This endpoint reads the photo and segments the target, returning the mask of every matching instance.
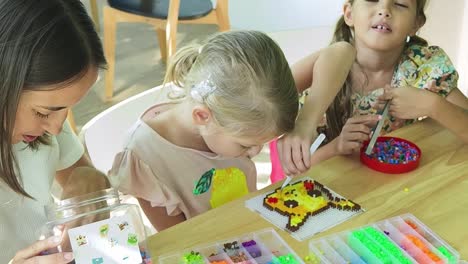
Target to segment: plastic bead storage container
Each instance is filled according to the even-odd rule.
[[[131,264],[152,263],[147,251],[146,240],[146,233],[138,206],[131,204],[121,204],[117,190],[108,189],[97,192],[60,201],[46,206],[46,214],[49,222],[40,230],[39,239],[43,239],[53,235],[62,237],[62,244],[54,250],[41,253],[46,254],[58,252],[68,252],[72,251],[75,259],[72,263],[81,264],[96,264],[107,263],[116,264],[127,263]]]
[[[383,263],[419,263],[428,264],[432,263],[441,264],[455,264],[459,262],[460,258],[459,253],[446,243],[415,217],[410,214],[406,214],[353,230],[347,231],[315,240],[310,241],[309,245],[311,253],[309,257],[316,263],[338,264],[343,263],[374,263],[378,264]]]
[[[178,253],[161,256],[159,260],[160,264],[203,264],[207,263],[214,264],[286,264],[305,264],[297,255],[273,229],[265,229],[256,232],[202,246],[198,246],[191,249],[187,249]]]

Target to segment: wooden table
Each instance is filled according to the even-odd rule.
[[[336,157],[313,167],[307,174],[343,196],[352,200],[364,207],[368,211],[313,237],[316,238],[406,213],[412,213],[457,250],[463,259],[468,259],[468,145],[464,145],[450,132],[431,120],[426,120],[401,129],[390,135],[407,139],[417,144],[422,150],[421,166],[413,172],[399,175],[387,175],[373,171],[362,165],[357,157]],[[251,211],[244,206],[245,200],[278,187],[278,183],[239,199],[154,235],[149,238],[150,250],[157,264],[157,256],[204,244],[215,242],[272,226],[303,259],[308,253],[308,241],[299,242],[283,231],[278,229],[258,214]]]

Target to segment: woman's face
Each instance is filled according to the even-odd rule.
[[[69,109],[83,98],[96,81],[98,74],[98,70],[94,67],[90,67],[87,72],[82,78],[75,81],[62,88],[56,89],[52,86],[48,87],[35,87],[35,90],[27,90],[23,91],[20,98],[15,120],[12,138],[12,143],[15,144],[23,141],[27,143],[32,142],[46,133],[56,135],[60,133]]]

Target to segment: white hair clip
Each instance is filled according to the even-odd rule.
[[[193,99],[200,103],[203,103],[207,96],[209,95],[216,90],[216,86],[208,79],[197,84],[192,86],[190,93]]]

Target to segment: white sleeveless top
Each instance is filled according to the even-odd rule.
[[[13,258],[17,251],[26,247],[38,239],[39,230],[46,222],[44,206],[51,201],[50,189],[57,171],[68,168],[80,159],[84,152],[84,148],[78,138],[72,131],[69,124],[66,122],[63,127],[62,131],[59,135],[50,137],[51,141],[51,145],[41,145],[38,150],[32,150],[23,142],[13,145],[13,152],[16,157],[20,170],[25,191],[37,200],[24,198],[9,189],[4,183],[0,181],[0,263],[6,263]]]

